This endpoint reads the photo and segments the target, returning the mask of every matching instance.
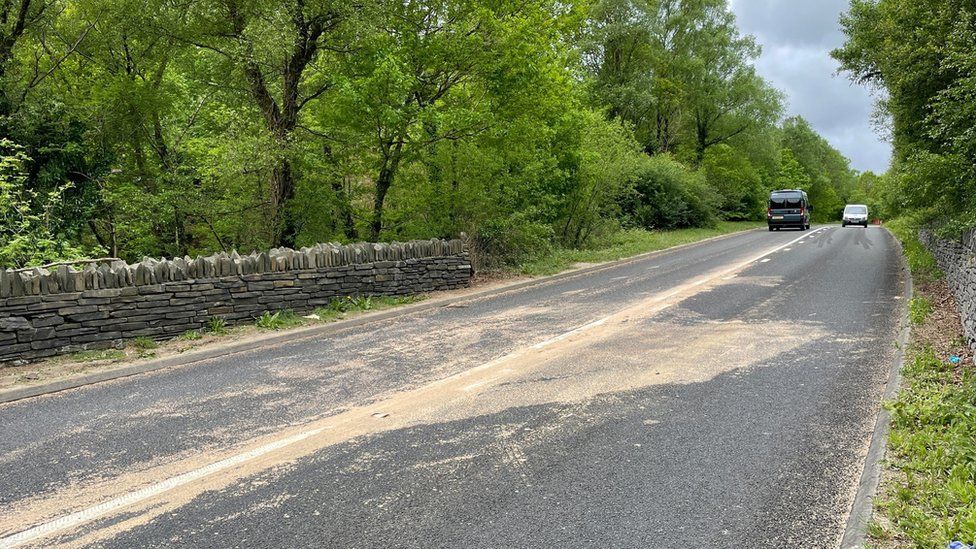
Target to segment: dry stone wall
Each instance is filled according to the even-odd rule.
[[[922,230],[920,234],[920,240],[934,255],[940,268],[944,273],[948,284],[954,294],[962,317],[964,332],[972,349],[976,352],[976,231],[970,231],[958,239],[938,239],[930,230]]]
[[[205,257],[164,260],[145,259],[133,265],[120,261],[90,264],[80,270],[65,265],[54,269],[0,270],[0,364],[42,358],[64,353],[123,345],[126,340],[139,337],[162,339],[204,327],[211,317],[221,317],[229,324],[249,322],[266,311],[291,310],[304,313],[343,296],[408,295],[468,286],[472,273],[468,252],[461,240],[433,240],[386,244],[320,245],[299,250],[281,249],[241,256],[234,252]]]

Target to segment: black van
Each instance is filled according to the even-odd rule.
[[[767,215],[768,229],[771,231],[789,227],[807,231],[810,227],[810,213],[813,209],[805,192],[801,190],[790,189],[773,191],[770,196],[768,204]]]

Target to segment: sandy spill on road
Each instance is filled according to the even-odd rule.
[[[517,407],[540,404],[584,402],[601,395],[669,383],[691,383],[705,381],[727,372],[751,367],[824,335],[814,326],[802,327],[783,322],[702,324],[683,326],[653,322],[655,315],[675,303],[721,283],[717,279],[734,271],[728,270],[708,274],[678,288],[645,299],[578,332],[562,334],[540,346],[526,347],[481,365],[413,389],[392,394],[370,404],[279,431],[232,448],[202,452],[182,459],[102,481],[69,487],[42,501],[24,502],[4,511],[0,529],[4,536],[68,513],[85,509],[153,484],[259,447],[314,431],[313,435],[246,462],[112,512],[119,522],[104,519],[78,526],[74,538],[58,540],[85,546],[148,522],[187,503],[205,491],[226,489],[244,478],[275,469],[286,470],[290,463],[328,447],[366,435],[426,424],[455,421]],[[774,352],[760,343],[771,337],[779,339]],[[513,463],[519,462],[517,452],[509,457]]]

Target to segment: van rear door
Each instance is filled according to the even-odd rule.
[[[781,193],[774,193],[770,196],[769,205],[769,213],[774,219],[778,216],[789,215],[799,215],[803,213],[803,197],[801,193],[797,192],[783,192]]]

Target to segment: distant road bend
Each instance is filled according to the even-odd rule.
[[[63,545],[113,547],[203,546],[208,547],[836,547],[844,530],[892,361],[905,280],[896,243],[883,229],[823,227],[807,232],[746,232],[587,273],[346,329],[320,339],[296,341],[0,406],[0,547]]]

